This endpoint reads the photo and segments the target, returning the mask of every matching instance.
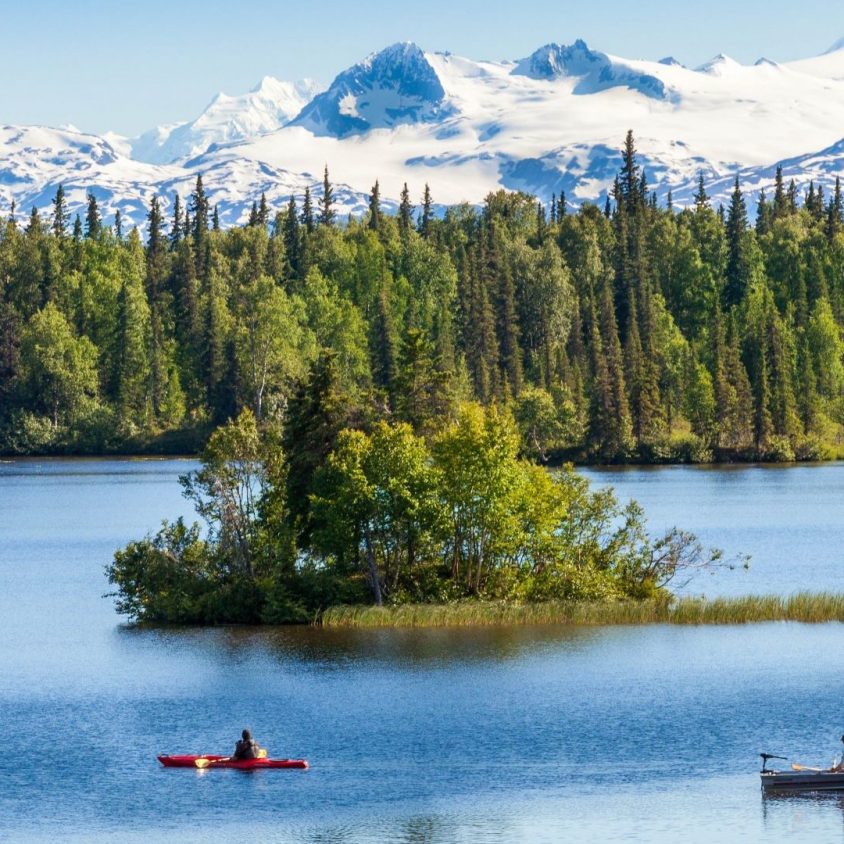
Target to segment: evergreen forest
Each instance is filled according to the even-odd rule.
[[[466,205],[437,209],[430,190],[412,199],[405,185],[396,215],[383,212],[377,181],[364,218],[339,220],[327,167],[322,190],[286,200],[275,213],[264,195],[243,226],[222,230],[199,177],[190,198],[175,197],[166,220],[158,197],[151,200],[144,232],[126,231],[119,217],[106,226],[92,194],[85,215],[71,221],[62,187],[48,209],[12,209],[0,229],[0,453],[16,454],[199,453],[217,427],[249,410],[259,428],[292,440],[308,403],[320,404],[314,385],[330,376],[339,426],[371,432],[377,424],[406,425],[413,435],[431,443],[469,401],[512,418],[520,456],[539,462],[638,462],[821,459],[838,453],[844,419],[844,206],[839,184],[827,195],[813,184],[803,196],[779,174],[771,196],[761,195],[752,221],[738,177],[728,207],[712,207],[702,177],[692,208],[675,208],[669,193],[658,200],[639,164],[632,132],[624,142],[624,163],[604,208],[553,196],[550,207],[523,193],[496,192],[480,208]]]

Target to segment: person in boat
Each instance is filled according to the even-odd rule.
[[[253,737],[249,729],[242,730],[242,737],[236,744],[234,753],[231,758],[235,760],[242,760],[255,759],[259,758],[261,748]]]

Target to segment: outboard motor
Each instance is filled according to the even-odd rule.
[[[763,763],[761,773],[768,773],[767,764],[770,759],[777,759],[787,761],[787,757],[785,757],[764,753],[760,753]],[[842,736],[842,741],[844,741],[844,736]]]

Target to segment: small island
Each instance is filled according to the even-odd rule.
[[[799,594],[788,598],[678,599],[666,588],[672,580],[721,563],[718,550],[705,550],[692,534],[675,529],[654,540],[646,531],[643,510],[634,502],[621,507],[610,490],[594,490],[569,467],[553,472],[519,457],[519,436],[513,419],[500,410],[467,403],[426,440],[405,423],[375,422],[365,430],[346,426],[332,357],[324,356],[292,403],[284,437],[260,429],[249,409],[213,434],[202,456],[201,468],[180,479],[185,493],[205,520],[205,528],[179,520],[117,552],[107,571],[120,611],[136,621],[187,624],[259,624],[318,623],[328,626],[442,626],[514,623],[728,623],[771,620],[844,620],[843,596]]]
[[[502,603],[512,608],[556,604],[562,608],[573,603],[613,605],[647,600],[655,608],[668,606],[667,583],[678,574],[714,563],[718,553],[706,553],[693,536],[676,529],[653,541],[645,530],[642,510],[633,502],[622,508],[609,490],[595,491],[570,468],[552,472],[519,457],[520,440],[514,420],[500,409],[465,403],[427,438],[415,433],[408,423],[376,421],[364,428],[349,427],[332,356],[323,356],[291,404],[283,437],[259,427],[250,409],[215,431],[202,455],[201,468],[181,478],[184,491],[205,520],[205,532],[180,520],[118,552],[107,573],[117,588],[118,610],[137,620],[184,623],[362,623],[336,607],[370,605],[400,624],[402,615],[383,611],[409,606],[451,607],[450,619],[483,619]]]

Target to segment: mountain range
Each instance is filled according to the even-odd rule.
[[[418,198],[428,182],[437,204],[480,203],[488,192],[499,188],[530,191],[546,201],[563,191],[571,207],[586,201],[603,202],[621,163],[620,148],[625,132],[632,128],[649,183],[663,201],[670,188],[676,205],[690,202],[700,172],[715,202],[726,202],[737,174],[752,207],[760,189],[771,186],[777,165],[804,190],[811,179],[828,189],[844,168],[844,38],[820,56],[781,64],[763,58],[747,66],[720,54],[699,68],[687,68],[671,57],[656,61],[625,59],[595,50],[579,39],[568,45],[550,43],[519,61],[478,61],[446,53],[425,52],[413,43],[394,44],[341,72],[327,88],[311,80],[284,82],[266,76],[252,92],[237,96],[218,94],[195,120],[153,128],[137,137],[87,134],[73,127],[0,126],[0,203],[7,208],[14,201],[22,213],[48,206],[59,184],[63,183],[72,212],[84,208],[86,192],[93,191],[108,221],[118,208],[126,220],[142,227],[150,198],[157,193],[167,207],[177,192],[186,197],[200,173],[212,203],[218,205],[223,225],[243,221],[263,191],[275,209],[311,185],[318,194],[324,165],[328,164],[341,213],[363,214],[370,188],[377,178],[387,207],[394,206],[404,181]]]

